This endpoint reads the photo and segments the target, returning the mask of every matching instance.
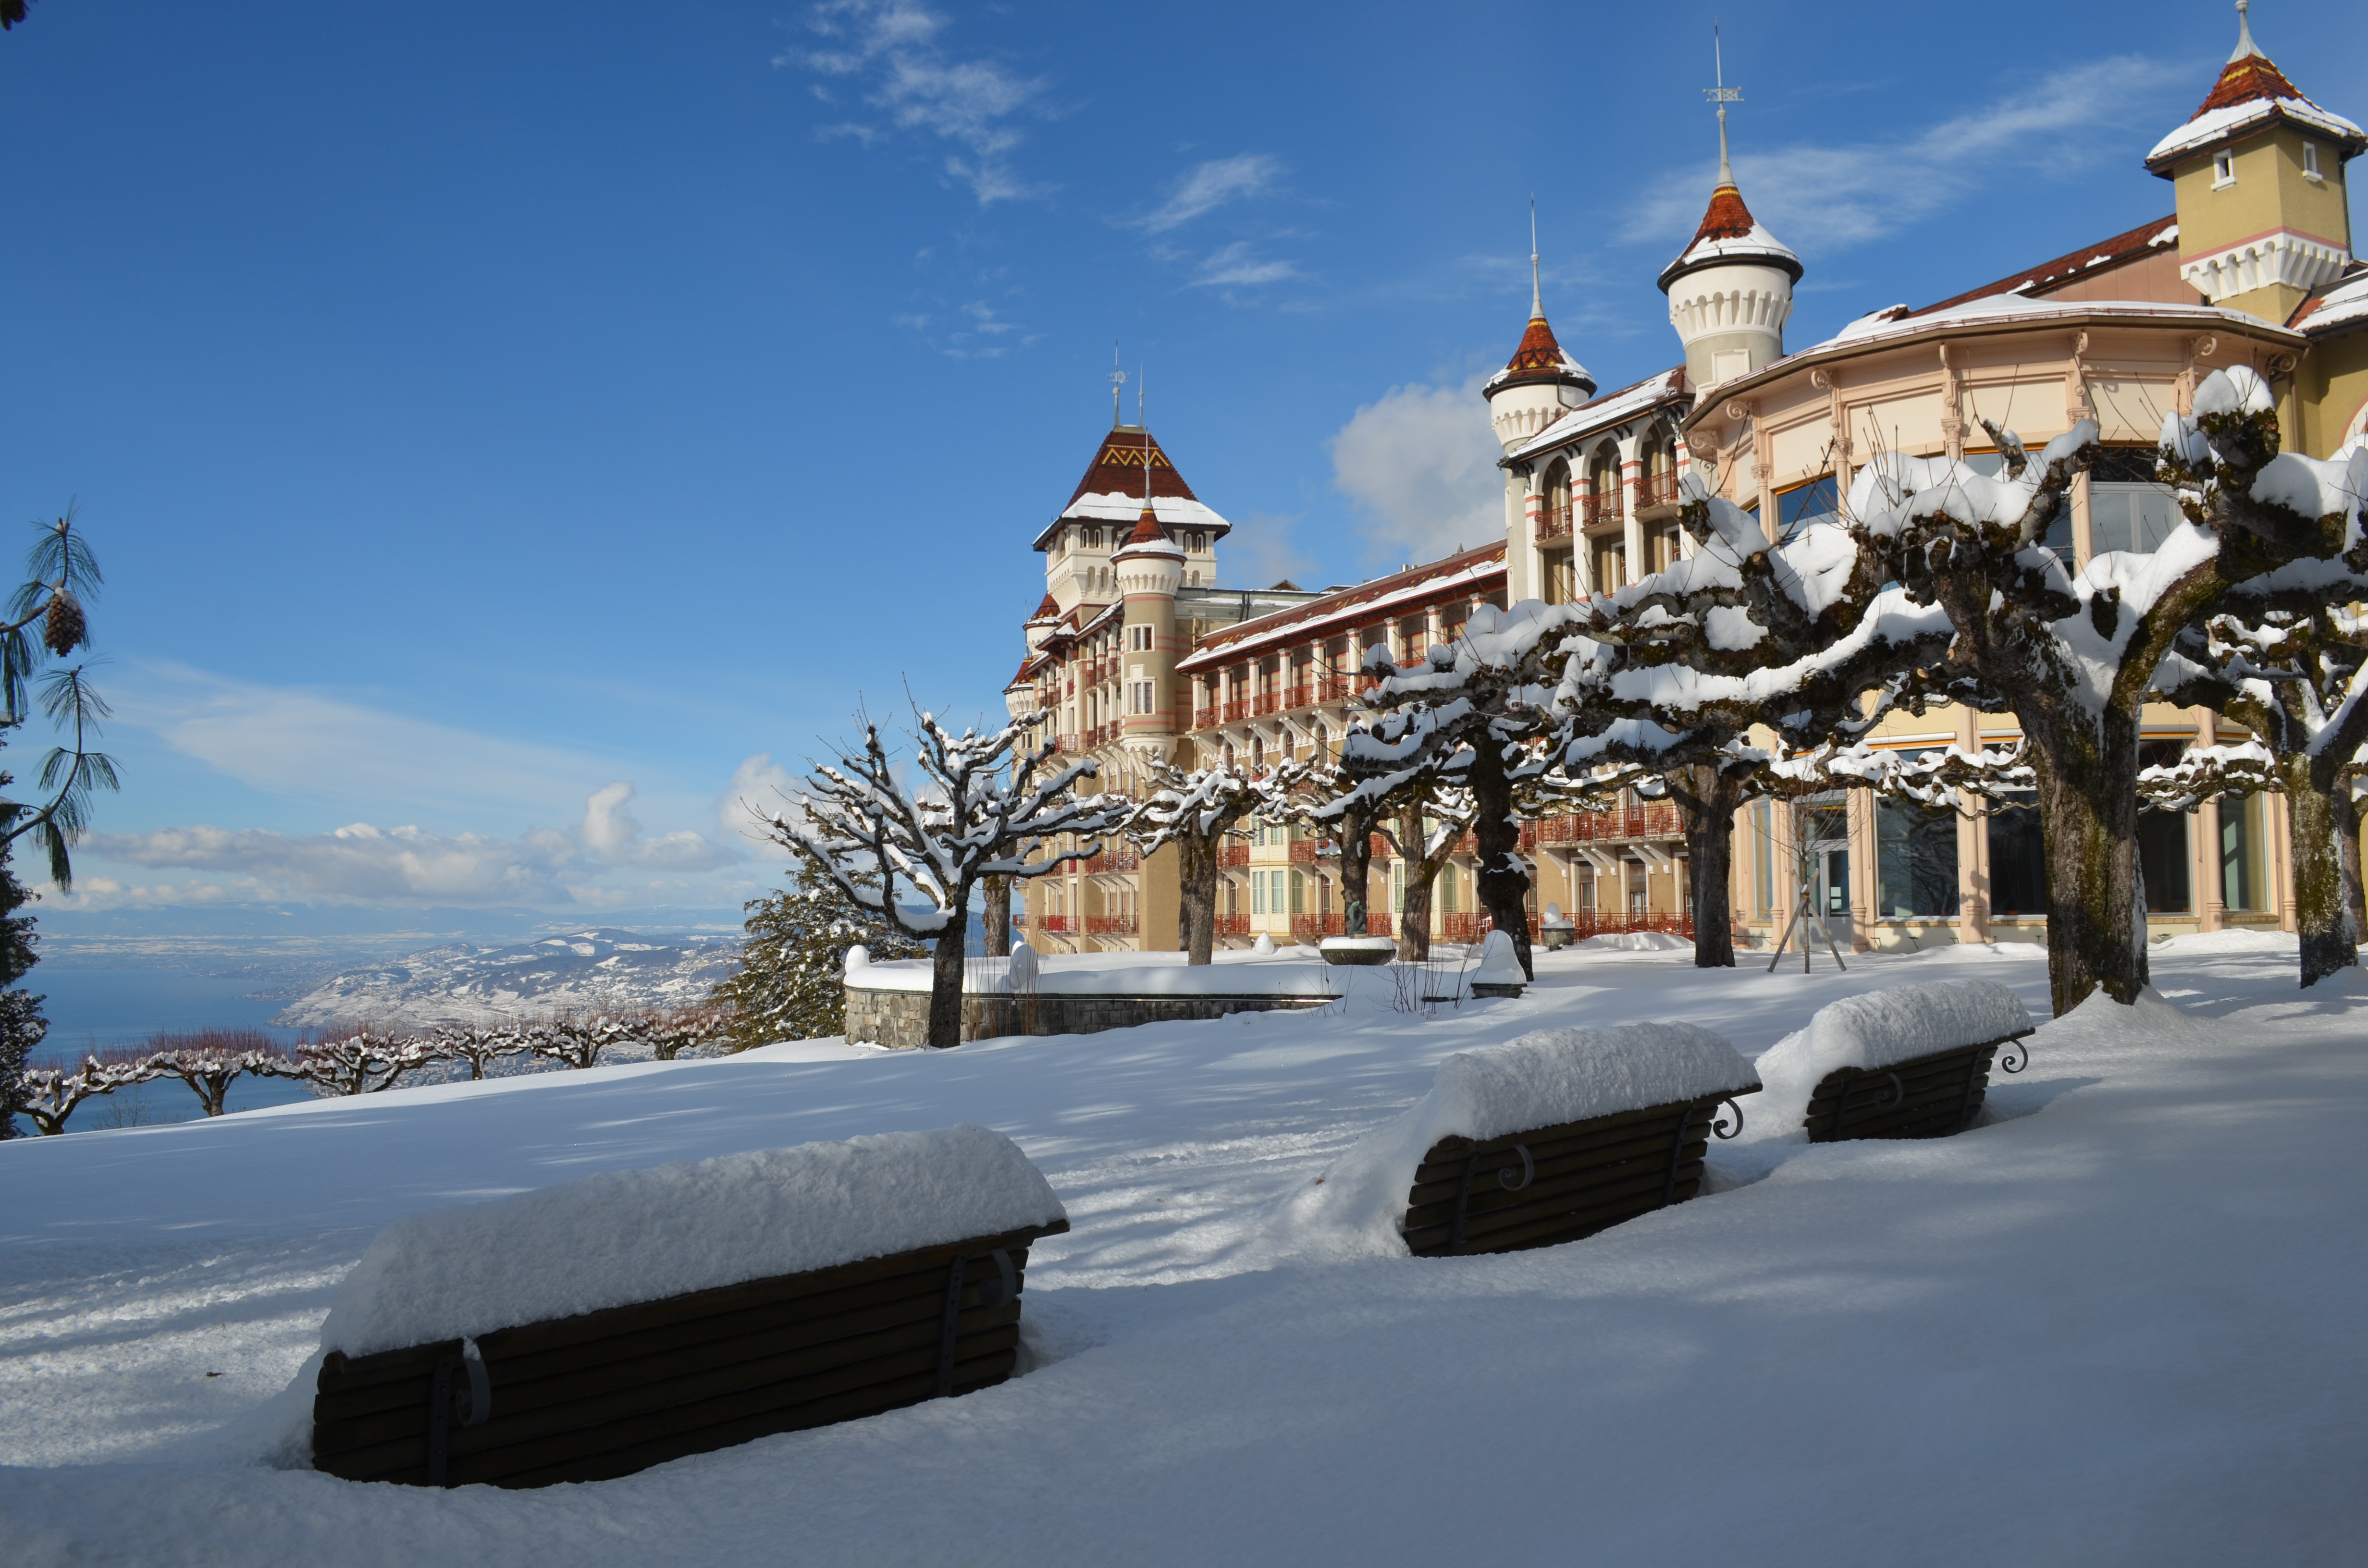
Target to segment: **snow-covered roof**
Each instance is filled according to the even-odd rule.
[[[1181,560],[1186,552],[1174,542],[1157,518],[1154,506],[1146,501],[1140,509],[1135,527],[1121,548],[1114,554],[1113,559],[1156,555],[1164,555]]]
[[[1221,537],[1231,528],[1228,520],[1199,501],[1157,441],[1144,427],[1119,426],[1107,432],[1066,506],[1035,538],[1033,549],[1047,550],[1058,529],[1069,522],[1125,523],[1138,518],[1145,499],[1147,464],[1149,496],[1160,522],[1171,530],[1179,528],[1203,529]]]
[[[1512,449],[1502,461],[1520,461],[1621,423],[1667,402],[1682,401],[1691,396],[1682,365],[1603,395],[1561,416],[1536,436]]]
[[[1687,249],[1660,273],[1657,285],[1666,293],[1679,278],[1701,268],[1729,262],[1749,262],[1781,267],[1797,281],[1804,270],[1798,256],[1753,218],[1734,183],[1721,183],[1714,191],[1704,216]]]
[[[2118,319],[2135,322],[2197,321],[2279,333],[2283,331],[2245,312],[2201,303],[2190,306],[2144,301],[2057,301],[2009,293],[1979,297],[1959,305],[1913,314],[1897,306],[1858,318],[1830,338],[1793,354],[1756,374],[1757,381],[1819,350],[1911,336],[1937,326],[1979,323],[2004,325],[2090,318]]]
[[[1505,543],[1498,541],[1314,599],[1305,604],[1239,624],[1210,636],[1177,665],[1178,673],[1194,673],[1260,654],[1269,647],[1301,643],[1430,598],[1463,592],[1486,592],[1503,584]]]
[[[2180,230],[2175,213],[2141,225],[2110,238],[2083,246],[2034,267],[1913,312],[1900,312],[1900,315],[1927,315],[1991,296],[2012,293],[2026,296],[2043,296],[2164,250],[2175,250]]]
[[[2368,321],[2368,270],[2363,270],[2327,286],[2304,303],[2290,324],[2314,338],[2333,335],[2339,331],[2355,329]]]
[[[1484,387],[1484,397],[1508,387],[1552,381],[1582,386],[1590,396],[1598,384],[1590,373],[1561,347],[1541,309],[1535,307],[1520,341],[1508,365],[1490,378]]]
[[[2339,158],[2347,159],[2368,148],[2368,135],[2356,124],[2318,106],[2305,96],[2253,43],[2240,10],[2240,42],[2203,104],[2188,122],[2162,138],[2145,158],[2146,166],[2159,176],[2172,177],[2172,164],[2283,119],[2334,142]]]

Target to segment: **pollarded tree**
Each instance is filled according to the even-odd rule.
[[[1480,810],[1472,780],[1479,754],[1470,738],[1486,734],[1472,703],[1461,695],[1441,705],[1408,696],[1370,722],[1352,722],[1342,738],[1338,763],[1315,777],[1299,815],[1338,843],[1343,889],[1361,903],[1370,874],[1372,837],[1378,833],[1389,840],[1406,865],[1406,887],[1396,936],[1401,959],[1417,962],[1429,955],[1431,890],[1435,878]],[[1349,936],[1366,935],[1362,918],[1345,928]],[[1381,652],[1374,673],[1391,668]],[[1388,704],[1391,697],[1375,694],[1368,699]]]
[[[2185,772],[2213,775],[2193,787],[2195,799],[2244,785],[2225,776],[2246,751],[2263,752],[2285,800],[2303,987],[2357,964],[2358,933],[2351,921],[2343,844],[2349,838],[2356,871],[2358,815],[2349,775],[2368,738],[2368,627],[2347,610],[2308,593],[2284,594],[2264,585],[2243,584],[2230,593],[2227,601],[2301,598],[2301,609],[2248,605],[2248,613],[2219,613],[2183,632],[2157,677],[2162,690],[2176,702],[2204,704],[2248,727],[2258,740],[2248,748],[2211,747],[2164,780],[2186,785]],[[2357,460],[2368,484],[2368,453]]]
[[[785,1040],[830,1038],[845,1029],[844,965],[848,949],[860,944],[879,961],[924,956],[927,948],[898,932],[884,918],[855,903],[810,864],[801,861],[791,868],[791,886],[747,903],[740,970],[712,989],[712,999],[732,1009],[727,1039],[736,1051]]]
[[[1099,851],[1099,841],[1055,849],[1053,839],[1099,835],[1124,817],[1123,809],[1071,793],[1078,780],[1098,775],[1098,764],[1085,758],[1038,779],[1058,749],[1053,742],[1025,749],[1035,717],[982,734],[967,729],[958,735],[919,710],[913,763],[925,782],[916,788],[890,755],[876,724],[866,723],[863,743],[831,765],[816,765],[805,790],[792,799],[797,817],[774,812],[768,819],[769,835],[802,857],[854,903],[907,936],[934,943],[928,1041],[935,1049],[959,1045],[965,945],[973,894],[985,878],[1030,881]]]
[[[1614,761],[1655,768],[1678,807],[1685,836],[1697,967],[1732,967],[1736,962],[1729,907],[1734,816],[1764,785],[1770,754],[1748,740],[1757,726],[1773,730],[1788,752],[1846,744],[1867,732],[1894,703],[1917,698],[1917,672],[1945,653],[1952,633],[1946,616],[1887,587],[1880,563],[1846,523],[1815,523],[1772,544],[1754,518],[1689,475],[1679,520],[1697,548],[1666,570],[1580,605],[1581,629],[1565,642],[1556,705],[1565,768],[1578,770]]]
[[[1186,770],[1156,757],[1143,765],[1153,791],[1117,825],[1145,858],[1171,843],[1178,850],[1180,912],[1189,966],[1212,963],[1221,841],[1252,815],[1281,819],[1292,813],[1292,797],[1309,775],[1309,764],[1290,761],[1255,776],[1235,764]]]
[[[2045,844],[2051,1002],[2060,1017],[2101,986],[2117,1003],[2132,1004],[2148,978],[2136,844],[2140,712],[2164,659],[2183,630],[2209,614],[2232,586],[2284,568],[2336,599],[2363,595],[2356,497],[2340,510],[2310,516],[2288,503],[2308,491],[2312,505],[2326,498],[2318,467],[2281,454],[2272,401],[2258,375],[2242,367],[2214,372],[2195,392],[2195,415],[2167,418],[2162,472],[2180,487],[2186,519],[2154,553],[2103,552],[2073,575],[2043,542],[2067,508],[2073,482],[2098,452],[2098,426],[2084,419],[2032,459],[2013,433],[1986,423],[2008,466],[1994,479],[1946,460],[1885,455],[1866,465],[1850,486],[1858,529],[1912,597],[1944,608],[1955,632],[1948,661],[1980,706],[2009,708],[2029,742]]]

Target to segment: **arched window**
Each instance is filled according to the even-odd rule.
[[[1639,498],[1640,506],[1674,505],[1679,499],[1675,433],[1661,428],[1648,438],[1642,453],[1643,477]]]
[[[1542,541],[1567,537],[1572,533],[1574,525],[1570,469],[1565,461],[1557,458],[1547,470],[1543,485],[1544,507],[1538,525],[1538,538]]]
[[[1621,519],[1621,465],[1616,443],[1606,441],[1598,445],[1588,459],[1588,471],[1589,495],[1585,510],[1584,522],[1590,525],[1613,522]]]

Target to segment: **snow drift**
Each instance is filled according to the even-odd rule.
[[[1480,1142],[1523,1131],[1717,1095],[1748,1093],[1759,1086],[1751,1067],[1722,1036],[1683,1023],[1640,1023],[1607,1028],[1562,1028],[1531,1032],[1500,1046],[1455,1052],[1441,1060],[1429,1095],[1360,1139],[1317,1182],[1287,1199],[1277,1223],[1277,1241],[1304,1256],[1406,1256],[1400,1229],[1414,1174],[1426,1153],[1442,1138],[1458,1135]]]
[[[594,1176],[485,1203],[431,1210],[400,1219],[381,1231],[336,1297],[321,1332],[322,1350],[358,1355],[488,1333],[497,1329],[1054,1222],[1066,1215],[1048,1183],[1013,1142],[990,1130],[966,1124],[940,1131],[883,1134]]]
[[[1844,1067],[1875,1071],[1931,1052],[1985,1043],[2031,1030],[2034,1026],[2020,1000],[2005,987],[1987,981],[1960,980],[1896,987],[1845,998],[1816,1012],[1804,1028],[1781,1040],[1757,1061],[1763,1092],[1752,1108],[1767,1136],[1799,1131],[1816,1085],[1827,1074]]]

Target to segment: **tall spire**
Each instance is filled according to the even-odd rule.
[[[1540,282],[1539,256],[1537,238],[1535,197],[1533,191],[1531,201],[1531,251],[1530,256],[1532,266],[1532,320],[1543,320]]]
[[[1726,119],[1728,102],[1741,102],[1743,95],[1739,88],[1729,89],[1725,86],[1723,73],[1723,51],[1718,22],[1714,19],[1713,29],[1715,87],[1705,90],[1706,97],[1716,104],[1720,151],[1720,164],[1717,185],[1722,187],[1735,187],[1729,154]],[[2241,10],[2244,0],[2239,0]]]
[[[2235,7],[2238,15],[2239,26],[2239,37],[2237,45],[2229,58],[2229,63],[2234,63],[2248,57],[2261,54],[2249,33],[2248,15],[2250,0],[2236,0]]]
[[[1113,429],[1122,428],[1122,388],[1128,377],[1120,365],[1120,344],[1114,339],[1113,351],[1113,371],[1110,373],[1113,396]]]

